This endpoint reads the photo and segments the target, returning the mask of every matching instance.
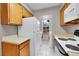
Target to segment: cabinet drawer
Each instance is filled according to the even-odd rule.
[[[29,56],[30,55],[29,46],[29,45],[25,46],[20,50],[20,56]]]
[[[21,44],[20,43],[20,48],[21,50],[24,46],[29,45],[30,41],[31,40],[28,40],[26,41]]]

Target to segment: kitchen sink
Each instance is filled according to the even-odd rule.
[[[74,50],[79,51],[79,47],[69,44],[66,44],[65,46],[70,49]]]

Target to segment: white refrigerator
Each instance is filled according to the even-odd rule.
[[[18,35],[22,37],[29,38],[30,40],[30,55],[32,56],[36,55],[36,47],[39,41],[39,44],[41,42],[41,38],[42,34],[40,30],[40,23],[38,19],[34,17],[30,17],[28,18],[23,18],[22,21],[22,23],[23,21],[22,26],[18,26]]]

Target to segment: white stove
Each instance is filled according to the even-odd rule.
[[[77,49],[75,47],[78,47],[79,48],[78,43],[79,45],[79,37],[75,36],[76,35],[68,36],[68,37],[64,35],[54,35],[54,37],[59,44],[60,44],[63,49],[68,55],[72,55],[73,54],[74,56],[74,52],[76,56],[77,54],[79,57],[79,50],[78,52],[79,49],[78,50],[74,50]],[[76,46],[74,47],[76,49],[72,49],[72,46]],[[67,44],[68,46],[68,47],[66,46]],[[70,46],[71,47],[69,47],[69,46]]]

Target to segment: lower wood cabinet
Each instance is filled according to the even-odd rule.
[[[20,50],[20,56],[27,56],[25,55],[29,56],[30,55],[29,52],[29,46],[28,45],[24,47]],[[26,52],[26,53],[25,54],[25,52]]]
[[[30,47],[29,49],[30,45],[30,40],[28,40],[18,45],[16,44],[4,42],[2,42],[2,56],[30,56]]]

